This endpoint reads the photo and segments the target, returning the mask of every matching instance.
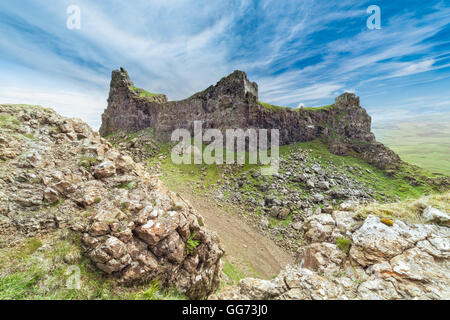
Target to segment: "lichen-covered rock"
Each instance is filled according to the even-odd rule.
[[[82,244],[85,253],[99,269],[126,285],[158,278],[161,285],[173,285],[192,298],[205,298],[217,289],[220,281],[222,249],[216,236],[199,225],[198,221],[202,219],[187,202],[167,189],[151,171],[140,164],[136,164],[129,155],[118,151],[80,120],[62,118],[51,110],[35,107],[0,105],[0,115],[5,119],[10,119],[10,125],[0,127],[0,144],[14,148],[16,152],[3,152],[1,156],[4,160],[0,165],[0,208],[1,212],[0,235],[2,244],[13,244],[22,237],[29,237],[58,228],[70,228],[82,234]],[[192,235],[200,244],[196,247],[186,251],[186,242]]]
[[[423,217],[426,223],[427,222],[434,222],[438,224],[449,226],[450,226],[450,214],[447,213],[439,210],[430,206],[427,206],[423,212]]]
[[[335,244],[327,243],[313,243],[308,246],[300,251],[298,256],[299,264],[304,268],[311,270],[316,271],[322,274],[332,274],[339,271],[339,270],[346,258],[346,253],[339,249]]]
[[[331,241],[332,234],[335,227],[335,221],[330,214],[319,214],[317,215],[313,215],[306,220],[303,227],[306,231],[306,237],[309,241],[314,242]]]
[[[360,264],[364,266],[373,264],[384,260],[388,260],[393,257],[400,254],[406,250],[415,246],[416,243],[427,238],[431,233],[431,228],[426,225],[411,225],[399,220],[396,221],[393,226],[389,226],[382,223],[379,217],[369,215],[362,226],[352,236],[352,247],[350,253],[351,257]]]
[[[412,224],[397,220],[390,226],[383,224],[378,217],[371,215],[362,223],[354,219],[352,212],[335,211],[332,215],[314,215],[306,222],[307,238],[311,243],[299,251],[296,265],[286,267],[274,280],[243,279],[235,286],[224,288],[219,294],[209,297],[213,299],[311,299],[315,300],[330,299],[360,299],[367,300],[390,299],[450,299],[450,228],[434,225]],[[351,248],[349,253],[333,243],[328,234],[337,232],[334,227],[349,235],[352,240]]]

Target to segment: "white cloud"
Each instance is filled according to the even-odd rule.
[[[46,92],[39,89],[28,89],[13,87],[0,87],[0,103],[5,104],[22,104],[39,105],[52,108],[53,109],[60,114],[67,117],[74,117],[81,118],[91,124],[95,130],[100,127],[100,117],[106,107],[106,100],[100,96],[95,96],[81,92],[60,91],[50,92]]]
[[[432,70],[432,67],[436,60],[432,59],[426,59],[428,60],[420,61],[421,62],[404,63],[405,66],[401,69],[395,72],[392,76],[395,77],[405,76]]]
[[[25,0],[26,5],[0,4],[3,15],[21,18],[24,22],[20,27],[9,25],[0,35],[0,52],[2,59],[24,66],[29,70],[34,70],[43,79],[52,78],[52,85],[36,87],[35,83],[40,77],[31,77],[14,84],[8,80],[15,76],[10,69],[2,69],[0,100],[53,105],[67,115],[74,114],[84,118],[97,128],[107,95],[110,71],[121,66],[127,68],[135,84],[150,91],[165,93],[172,99],[181,99],[207,87],[235,69],[247,71],[251,80],[259,83],[261,100],[280,105],[297,106],[299,101],[307,105],[332,101],[336,95],[345,91],[359,92],[362,85],[373,84],[373,92],[386,89],[378,87],[383,80],[413,75],[446,67],[445,63],[439,64],[439,53],[432,50],[440,40],[424,41],[443,30],[448,24],[449,8],[442,5],[435,12],[418,16],[400,12],[383,21],[383,30],[367,31],[363,18],[361,28],[338,30],[332,29],[341,26],[345,28],[347,20],[366,16],[364,5],[347,0],[336,3],[308,0],[287,2],[282,6],[274,0],[256,4],[246,0],[226,1],[209,1],[208,5],[192,0],[136,0],[132,2],[105,3],[85,0],[78,0],[82,13],[82,29],[74,33],[65,29],[66,3],[60,2],[48,7],[37,1]],[[401,85],[415,85],[428,80],[411,76],[406,80],[402,79]],[[28,27],[32,30],[42,29],[49,36],[41,39],[31,31],[23,32]],[[337,34],[337,40],[323,40],[323,34]]]

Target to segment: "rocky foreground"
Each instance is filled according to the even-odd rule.
[[[119,151],[81,120],[63,118],[51,110],[39,107],[0,105],[0,247],[13,247],[24,239],[52,232],[58,229],[70,229],[81,235],[82,251],[102,273],[124,285],[155,279],[168,286],[173,285],[190,298],[233,299],[450,299],[450,219],[448,211],[449,193],[440,196],[443,207],[435,208],[433,203],[422,202],[417,218],[400,220],[383,218],[370,213],[364,215],[349,201],[311,212],[294,223],[294,230],[303,236],[296,264],[287,267],[274,280],[242,279],[238,285],[226,287],[217,292],[221,279],[221,258],[224,253],[216,236],[205,229],[202,217],[182,198],[168,190],[159,180],[153,169],[136,162],[123,151]],[[319,188],[328,189],[319,178],[325,176],[312,171],[304,180],[306,185],[310,179]],[[352,180],[348,178],[349,183],[341,186],[352,188]],[[279,217],[281,209],[272,211]],[[276,199],[263,199],[272,202]]]
[[[69,228],[82,234],[83,251],[99,269],[126,284],[157,278],[161,284],[176,286],[181,292],[194,299],[204,298],[215,291],[220,284],[221,263],[220,259],[224,253],[215,235],[208,232],[203,225],[202,218],[182,199],[164,187],[158,178],[140,164],[136,164],[132,159],[116,150],[81,120],[63,118],[51,110],[39,107],[0,105],[0,228],[1,246],[12,246],[24,238],[44,234],[56,229]]]
[[[341,210],[315,215],[308,218],[303,226],[308,244],[298,252],[298,264],[286,268],[274,280],[262,280],[250,278],[241,280],[238,285],[225,288],[212,299],[398,299],[450,299],[450,218],[449,214],[428,206],[423,211],[421,219],[427,222],[434,222],[438,224],[418,224],[378,217],[373,215],[363,218],[350,206],[342,205]],[[448,194],[444,199],[447,203],[450,197]]]

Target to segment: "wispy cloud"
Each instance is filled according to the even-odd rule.
[[[386,104],[387,96],[392,106],[405,106],[411,95],[422,94],[418,88],[425,88],[439,94],[431,88],[448,85],[450,73],[450,46],[448,42],[450,6],[439,0],[408,6],[403,3],[384,0],[378,2],[382,12],[382,30],[370,30],[366,29],[367,7],[372,1],[345,0],[335,3],[323,0],[304,0],[280,2],[273,0],[260,1],[242,0],[201,2],[192,0],[163,1],[145,0],[103,2],[84,0],[75,1],[81,8],[82,26],[80,31],[66,29],[67,7],[73,1],[60,1],[48,6],[37,0],[24,0],[19,3],[3,1],[0,5],[0,64],[3,76],[0,80],[0,102],[25,102],[48,105],[67,115],[78,115],[98,127],[100,115],[105,107],[111,70],[123,66],[127,68],[136,84],[151,91],[165,93],[172,99],[180,99],[205,88],[235,69],[246,70],[251,79],[259,83],[261,100],[280,105],[296,107],[301,103],[312,105],[331,103],[337,94],[350,90],[358,93],[370,111],[379,109]],[[450,109],[448,104],[438,106]]]

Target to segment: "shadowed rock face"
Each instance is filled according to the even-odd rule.
[[[102,116],[101,135],[105,136],[118,131],[134,132],[151,127],[160,141],[169,142],[173,131],[180,128],[188,129],[193,133],[195,121],[203,120],[203,129],[213,128],[218,129],[225,133],[226,129],[240,128],[245,130],[249,128],[280,129],[280,144],[284,145],[289,143],[310,141],[322,137],[329,145],[332,152],[336,154],[347,154],[353,151],[359,153],[362,158],[380,168],[395,167],[400,160],[395,153],[376,141],[371,129],[371,118],[360,104],[359,98],[351,93],[346,93],[336,98],[335,104],[324,108],[310,109],[270,108],[258,103],[258,85],[248,80],[245,72],[237,71],[222,79],[215,85],[184,100],[178,101],[168,101],[165,95],[158,95],[150,99],[141,96],[133,88],[133,84],[126,70],[122,69],[113,71],[107,109]]]

